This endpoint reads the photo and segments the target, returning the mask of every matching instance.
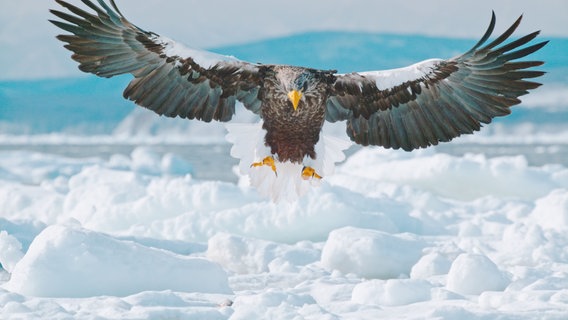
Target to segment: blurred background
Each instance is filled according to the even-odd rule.
[[[493,9],[498,17],[494,36],[502,32],[524,13],[524,19],[515,35],[520,36],[536,30],[542,30],[541,40],[551,40],[550,44],[530,58],[547,61],[541,69],[548,72],[540,81],[545,85],[524,98],[522,105],[515,107],[512,116],[498,119],[476,135],[457,138],[454,142],[436,147],[436,151],[459,155],[470,152],[493,156],[522,154],[533,165],[556,163],[568,164],[568,31],[568,2],[563,0],[525,1],[404,1],[322,0],[269,3],[260,0],[230,1],[214,0],[205,2],[196,0],[138,1],[118,0],[117,4],[127,18],[142,28],[166,36],[191,47],[206,49],[254,62],[292,64],[347,72],[385,69],[401,67],[429,58],[450,58],[468,49],[482,36],[488,25]],[[46,20],[54,18],[48,10],[62,8],[54,1],[0,1],[0,150],[28,150],[80,157],[131,152],[136,146],[147,145],[160,152],[176,152],[194,162],[206,162],[210,155],[222,154],[225,162],[229,147],[224,140],[225,131],[222,125],[161,118],[122,98],[122,91],[130,80],[130,76],[102,79],[80,72],[70,55],[54,37],[61,32]],[[242,121],[251,121],[250,115],[238,115]],[[215,144],[218,148],[204,148],[203,144]],[[84,7],[79,0],[70,3]]]
[[[497,30],[503,30],[522,14],[526,17],[519,29],[519,34],[541,29],[545,37],[568,37],[568,2],[563,0],[521,1],[507,0],[494,1],[490,0],[464,1],[441,0],[435,1],[333,0],[290,0],[285,3],[270,3],[260,0],[245,0],[241,1],[217,0],[206,1],[190,0],[147,1],[117,0],[118,7],[132,21],[138,25],[191,46],[201,48],[215,48],[317,31],[344,31],[377,34],[382,33],[476,39],[480,37],[488,24],[492,9],[497,13]],[[54,38],[61,31],[46,21],[54,17],[47,10],[61,8],[55,0],[27,1],[0,0],[0,44],[2,48],[0,63],[0,79],[21,79],[77,76],[75,65],[68,59],[69,55]],[[337,44],[357,50],[350,42]],[[314,45],[313,50],[321,55],[323,50]],[[67,0],[76,5],[84,5],[78,0]],[[258,59],[265,58],[259,53]]]

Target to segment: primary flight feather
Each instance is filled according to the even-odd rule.
[[[518,60],[542,48],[548,42],[530,43],[540,32],[534,32],[512,41],[506,42],[521,22],[521,17],[501,35],[488,43],[495,25],[495,15],[482,39],[465,53],[450,59],[430,59],[401,69],[340,74],[333,70],[320,70],[294,66],[251,63],[205,51],[185,48],[171,40],[137,27],[124,17],[114,2],[80,0],[91,10],[87,11],[61,0],[55,0],[69,12],[51,10],[61,21],[50,21],[69,34],[57,36],[73,54],[72,58],[78,62],[80,70],[104,77],[130,73],[134,78],[124,91],[124,97],[161,115],[206,121],[231,121],[237,101],[262,119],[262,146],[250,144],[251,172],[268,169],[272,176],[272,186],[260,181],[256,185],[267,189],[266,193],[277,199],[288,183],[284,180],[318,180],[331,170],[322,170],[322,154],[330,148],[318,147],[323,122],[346,121],[347,135],[357,144],[382,146],[388,148],[410,150],[427,147],[479,130],[484,123],[490,123],[493,117],[508,115],[512,106],[520,103],[519,97],[538,87],[539,83],[527,80],[541,76],[545,72],[530,70],[544,62]],[[277,183],[284,184],[283,188],[274,188]]]

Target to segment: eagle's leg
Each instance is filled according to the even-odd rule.
[[[316,173],[315,169],[311,168],[313,167],[305,166],[302,170],[301,177],[302,175],[302,179],[307,180],[314,178],[312,179],[323,179],[321,178],[323,177]]]
[[[270,156],[268,156],[263,159],[263,160],[259,162],[255,162],[251,164],[251,168],[252,167],[269,166],[273,171],[277,176],[277,174],[274,157]]]

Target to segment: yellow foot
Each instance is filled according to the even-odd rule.
[[[251,168],[252,167],[269,166],[273,171],[277,176],[277,174],[274,157],[270,156],[267,156],[269,157],[265,157],[262,161],[251,164]]]
[[[312,167],[307,166],[305,167],[304,167],[301,174],[302,178],[302,179],[307,180],[314,178],[315,179],[322,179],[322,176],[318,175],[316,172]]]

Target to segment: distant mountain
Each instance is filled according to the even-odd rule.
[[[212,50],[222,54],[232,55],[240,59],[253,62],[274,63],[306,66],[323,69],[335,69],[342,73],[357,71],[388,69],[402,67],[430,58],[450,58],[460,54],[474,46],[479,39],[460,39],[407,35],[341,32],[312,32],[298,35],[255,42],[242,45],[222,47]],[[568,38],[548,38],[540,37],[542,41],[551,40],[549,44],[531,57],[535,59],[547,61],[544,69],[568,71]],[[555,72],[551,80],[568,82],[568,72]]]
[[[393,35],[362,33],[330,32],[316,32],[262,41],[242,45],[219,48],[215,50],[220,53],[233,55],[243,60],[266,63],[299,65],[322,69],[335,69],[342,73],[357,71],[387,69],[406,66],[422,60],[435,57],[448,58],[456,55],[472,46],[475,42],[471,40],[435,38],[421,36]]]

